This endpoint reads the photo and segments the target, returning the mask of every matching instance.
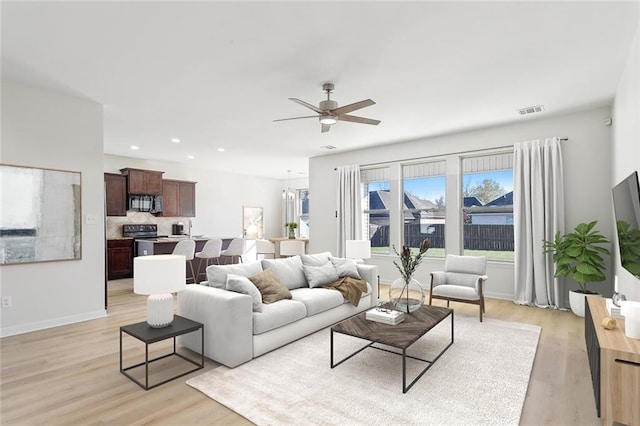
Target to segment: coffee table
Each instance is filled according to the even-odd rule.
[[[330,341],[331,361],[331,368],[338,366],[367,348],[374,348],[402,356],[402,381],[403,393],[407,392],[426,372],[454,342],[454,318],[453,309],[428,305],[423,305],[417,310],[410,314],[405,314],[403,323],[395,325],[390,325],[365,319],[366,311],[341,322],[331,328]],[[451,339],[447,346],[432,360],[428,360],[407,355],[408,348],[447,317],[451,317]],[[370,341],[367,345],[334,364],[334,332]],[[427,366],[407,385],[406,358],[426,362]],[[401,350],[398,352],[373,345],[377,343]]]

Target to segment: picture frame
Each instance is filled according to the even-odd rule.
[[[80,260],[82,256],[82,243],[81,172],[5,164],[0,164],[0,202],[2,206],[2,215],[0,215],[0,265],[71,260]]]
[[[253,207],[243,206],[243,235],[245,239],[264,239],[264,232],[263,207]]]

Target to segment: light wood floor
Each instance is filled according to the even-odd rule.
[[[145,297],[133,294],[131,280],[118,280],[109,282],[109,316],[105,318],[1,339],[1,396],[0,425],[75,425],[106,424],[110,425],[153,424],[171,425],[206,424],[243,425],[249,422],[185,384],[185,380],[217,367],[217,363],[207,360],[205,368],[146,392],[119,372],[119,326],[145,320]],[[540,325],[542,332],[521,420],[522,425],[600,425],[595,409],[584,341],[583,320],[570,313],[517,306],[509,301],[486,299],[486,317]],[[144,358],[144,345],[129,337],[124,338],[125,366]],[[454,310],[477,314],[477,306],[452,303]],[[154,353],[169,349],[160,343]],[[162,373],[174,372],[168,362]]]

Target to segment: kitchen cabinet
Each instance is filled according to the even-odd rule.
[[[127,188],[129,194],[138,195],[161,195],[163,188],[163,181],[162,176],[164,172],[129,168],[119,170],[123,174],[127,176]]]
[[[163,182],[163,189],[162,193],[163,199],[163,209],[162,216],[169,217],[195,217],[195,188],[196,182],[173,180],[165,180]]]
[[[106,212],[106,216],[126,216],[127,212],[127,187],[126,176],[120,174],[104,173],[104,180],[105,184]]]
[[[107,275],[109,280],[133,277],[133,258],[134,240],[129,238],[130,239],[113,239],[107,240]]]

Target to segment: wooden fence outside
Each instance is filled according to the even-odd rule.
[[[472,250],[505,251],[514,251],[514,232],[513,225],[484,225],[464,224],[464,248]],[[419,224],[405,224],[404,228],[405,244],[411,247],[418,247],[424,239],[428,239],[432,248],[445,248],[444,224],[437,224],[429,225],[428,229],[433,230],[430,234],[421,232],[425,228]],[[371,243],[372,247],[389,247],[389,226],[385,225],[378,228],[376,232],[371,239]]]

